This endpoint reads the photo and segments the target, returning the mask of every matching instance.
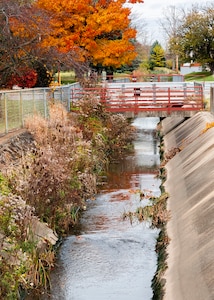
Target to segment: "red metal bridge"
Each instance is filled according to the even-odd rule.
[[[165,116],[175,114],[189,116],[199,111],[203,110],[204,106],[203,101],[203,89],[202,85],[175,84],[170,86],[152,84],[148,85],[131,83],[127,84],[111,84],[106,86],[102,86],[94,88],[74,89],[72,91],[72,100],[74,103],[84,96],[91,97],[92,93],[102,104],[104,104],[107,110],[114,113],[130,113],[133,115],[150,116],[148,115],[159,116]]]

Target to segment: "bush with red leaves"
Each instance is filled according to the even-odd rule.
[[[10,79],[7,83],[7,87],[10,88],[11,88],[16,85],[22,88],[30,88],[34,87],[37,81],[37,78],[38,76],[36,71],[32,69],[28,68],[20,68],[14,75],[13,73]]]

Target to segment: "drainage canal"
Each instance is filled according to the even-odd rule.
[[[134,220],[131,224],[130,220],[123,220],[123,213],[133,211],[140,205],[147,205],[149,196],[160,196],[160,181],[156,176],[159,165],[158,143],[154,133],[159,118],[136,118],[133,123],[138,133],[134,145],[135,150],[133,154],[125,157],[118,162],[110,166],[107,182],[100,191],[95,200],[88,201],[88,208],[82,217],[80,232],[76,235],[69,236],[64,242],[60,250],[57,266],[52,274],[52,282],[51,299],[65,300],[148,300],[152,298],[151,282],[156,270],[157,256],[155,252],[155,247],[158,230],[151,229],[148,223],[140,223]]]

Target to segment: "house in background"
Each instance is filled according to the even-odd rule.
[[[202,65],[199,63],[184,63],[184,64],[180,66],[180,74],[183,75],[184,75],[195,72],[202,72]]]

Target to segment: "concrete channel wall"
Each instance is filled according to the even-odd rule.
[[[164,300],[214,300],[214,126],[204,132],[203,131],[208,123],[214,122],[214,116],[208,112],[200,112],[188,119],[176,118],[165,118],[162,122],[162,130],[164,137],[165,153],[176,147],[182,150],[166,163],[167,178],[165,184],[165,190],[169,193],[168,208],[171,212],[171,218],[167,226],[168,235],[171,239],[168,249],[168,268],[165,275],[166,282]]]

